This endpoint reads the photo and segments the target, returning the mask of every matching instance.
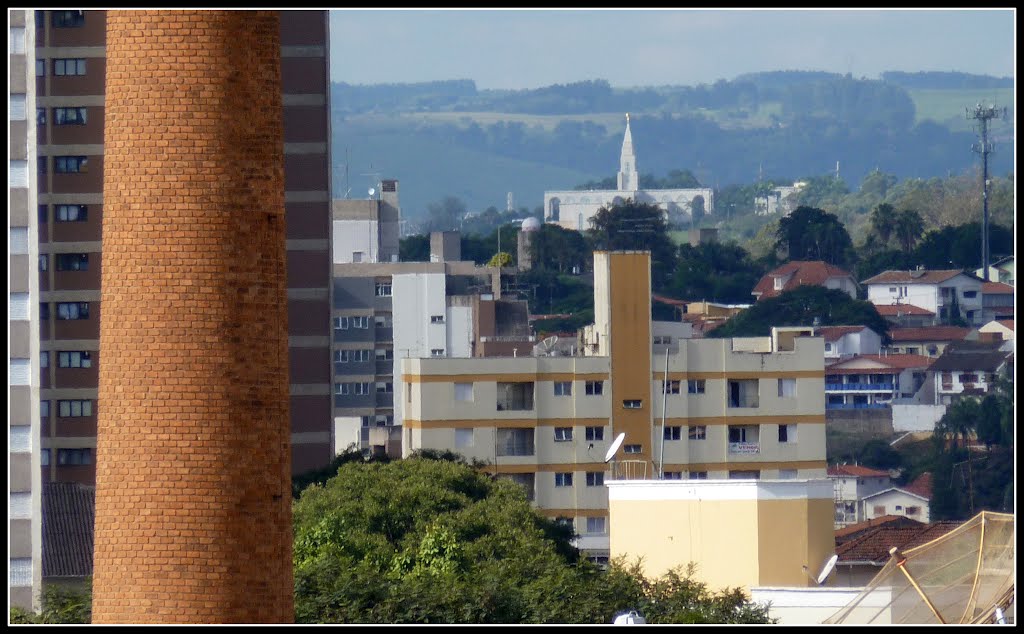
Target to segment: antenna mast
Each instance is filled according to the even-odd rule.
[[[972,145],[972,150],[981,155],[983,169],[982,174],[983,196],[982,253],[983,281],[989,282],[989,224],[988,201],[988,156],[993,150],[993,145],[988,139],[989,121],[993,119],[1007,116],[1005,107],[1000,110],[994,106],[989,106],[978,103],[973,110],[968,108],[966,112],[967,119],[973,119],[979,122],[978,126],[981,137],[981,142]]]

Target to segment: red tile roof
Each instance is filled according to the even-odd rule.
[[[858,465],[835,465],[828,467],[827,472],[828,476],[868,477],[889,477],[889,472],[881,471]]]
[[[931,472],[924,472],[917,478],[906,486],[901,487],[902,489],[931,500],[932,496],[933,480]]]
[[[1008,320],[998,320],[998,323],[1003,326],[1011,330],[1014,330],[1014,320],[1010,319]]]
[[[907,283],[912,284],[934,284],[943,282],[960,274],[969,275],[962,270],[931,270],[909,271],[897,271],[889,270],[861,282],[865,284]]]
[[[840,544],[853,538],[865,532],[879,527],[884,525],[897,526],[907,528],[924,527],[924,523],[902,515],[885,515],[844,527],[845,528],[835,530],[835,535],[836,543]]]
[[[834,326],[820,327],[817,329],[817,333],[829,342],[835,341],[848,334],[859,332],[865,329],[867,326]]]
[[[893,342],[901,342],[958,341],[963,340],[970,331],[969,328],[950,326],[923,326],[919,327],[896,328],[890,329],[890,336]]]
[[[913,354],[891,354],[885,355],[872,354],[868,355],[857,355],[853,357],[841,360],[825,367],[828,374],[861,374],[865,373],[888,374],[897,374],[907,369],[914,368],[928,368],[935,360],[934,358]],[[882,368],[842,367],[855,360],[867,360],[887,366]]]
[[[823,286],[828,279],[839,277],[847,277],[856,282],[849,272],[821,261],[791,261],[771,271],[762,277],[751,292],[759,300],[777,296],[785,291],[789,291],[804,285],[814,285]],[[779,276],[790,277],[781,290],[775,290],[774,278]]]
[[[872,529],[837,546],[836,551],[839,563],[868,562],[883,565],[890,559],[889,550],[894,546],[903,551],[919,546],[942,536],[960,526],[964,522],[956,521],[941,521],[917,527],[907,527],[884,525]]]
[[[934,316],[935,313],[924,308],[909,304],[880,305],[876,304],[875,307],[879,314],[884,317],[893,316]]]
[[[987,282],[982,284],[982,294],[1014,294],[1014,287],[1004,283],[998,282]]]

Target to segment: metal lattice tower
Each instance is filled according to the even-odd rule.
[[[972,150],[981,155],[982,159],[983,213],[982,236],[982,256],[983,278],[985,282],[989,282],[989,262],[990,258],[989,247],[988,180],[988,156],[993,150],[993,145],[989,138],[989,121],[1000,117],[1005,118],[1006,112],[1005,107],[1001,109],[979,103],[973,109],[968,108],[966,112],[967,119],[977,120],[981,137],[981,141],[972,145]]]

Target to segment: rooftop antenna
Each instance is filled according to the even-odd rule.
[[[613,459],[615,454],[621,446],[624,440],[625,436],[625,432],[620,432],[611,445],[606,453],[604,460],[605,463],[609,463]]]
[[[838,554],[833,554],[826,562],[817,577],[812,577],[807,566],[803,564],[802,568],[807,575],[819,586],[823,584],[834,569],[838,560]]]
[[[373,166],[372,161],[369,165],[370,171],[366,173],[360,174],[363,176],[369,176],[374,177],[372,183],[373,187],[370,188],[369,193],[370,197],[372,198],[375,192],[374,187],[379,188],[380,186],[380,179],[381,173],[373,171]]]
[[[344,165],[345,173],[345,193],[344,198],[348,200],[351,189],[349,179],[349,149],[347,146],[345,149],[345,161]]]
[[[988,156],[993,150],[993,145],[988,138],[990,120],[998,118],[1006,119],[1006,108],[999,109],[994,106],[977,103],[973,110],[969,107],[966,111],[966,118],[977,120],[981,141],[972,145],[972,150],[981,155],[983,169],[982,174],[983,198],[982,257],[983,275],[983,282],[989,282],[989,224],[988,201]]]

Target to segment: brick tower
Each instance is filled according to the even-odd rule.
[[[107,14],[102,297],[97,456],[93,623],[189,622],[224,623],[292,622],[293,616],[282,102],[279,15],[272,11],[112,11]]]

